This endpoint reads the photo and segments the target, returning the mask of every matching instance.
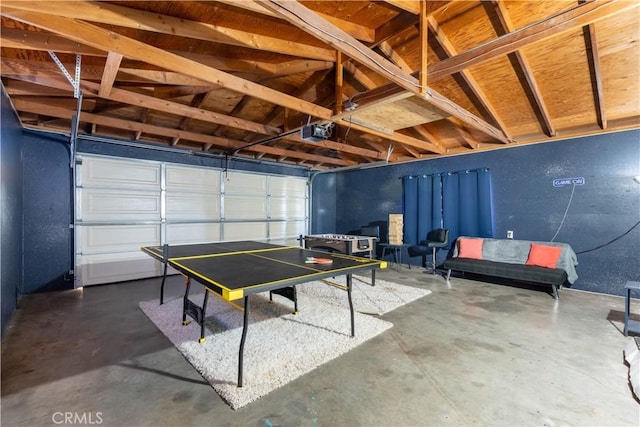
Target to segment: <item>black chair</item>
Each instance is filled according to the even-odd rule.
[[[380,238],[380,227],[376,225],[372,226],[371,225],[369,226],[365,226],[361,227],[359,234],[359,235],[364,236],[375,237],[378,241]]]
[[[422,266],[426,268],[426,256],[431,250],[432,254],[432,260],[431,264],[433,273],[436,274],[436,252],[438,248],[442,248],[448,246],[449,234],[449,229],[438,228],[430,231],[427,235],[425,240],[421,241],[418,245],[413,245],[408,248],[408,253],[410,257],[421,256],[422,258]]]

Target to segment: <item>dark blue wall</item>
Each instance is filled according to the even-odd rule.
[[[17,305],[21,292],[23,280],[22,275],[22,236],[23,232],[22,221],[22,215],[23,211],[21,141],[22,135],[21,126],[8,99],[3,85],[0,83],[0,112],[0,175],[0,233],[1,237],[0,244],[1,328],[2,338],[4,338],[6,328]]]
[[[402,213],[402,176],[487,167],[492,171],[495,237],[506,237],[507,230],[513,230],[515,239],[547,241],[552,239],[560,225],[571,196],[572,186],[557,188],[551,184],[555,178],[585,177],[585,185],[576,186],[566,219],[554,241],[569,243],[577,253],[597,247],[625,233],[640,220],[640,185],[633,181],[633,177],[640,174],[640,130],[628,131],[518,147],[361,170],[322,174],[313,179],[313,232],[329,232],[346,233],[374,221],[386,221],[389,213]],[[595,292],[622,295],[626,280],[640,280],[640,225],[615,242],[600,249],[578,255],[578,280],[572,287]],[[321,213],[322,205],[314,202],[316,198],[325,202],[336,214]],[[442,250],[439,256],[441,261],[445,254]],[[329,202],[332,194],[336,198]]]
[[[71,259],[71,231],[69,226],[72,222],[70,203],[71,199],[72,178],[69,151],[69,137],[24,131],[23,135],[24,207],[24,293],[30,293],[73,288],[73,281],[69,274],[72,268]]]
[[[336,186],[337,176],[333,173],[317,173],[311,180],[311,192],[312,194],[310,230],[311,234],[330,233],[335,233],[337,230],[336,225],[337,221],[336,214]]]

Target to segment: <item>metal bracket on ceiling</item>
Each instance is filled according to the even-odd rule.
[[[58,67],[65,76],[74,89],[74,98],[78,99],[80,92],[80,85],[81,63],[81,55],[76,53],[75,72],[75,78],[71,76],[64,65],[53,51],[48,51],[49,54]]]
[[[225,153],[225,166],[223,171],[224,175],[224,180],[227,181],[228,181],[229,178],[228,177],[229,168],[230,156],[228,153]]]

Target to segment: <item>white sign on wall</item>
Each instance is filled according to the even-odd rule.
[[[553,182],[553,186],[556,187],[562,187],[566,185],[584,185],[585,181],[584,177],[574,177],[572,178],[566,178],[554,179]]]

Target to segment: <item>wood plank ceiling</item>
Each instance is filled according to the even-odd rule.
[[[295,1],[291,0],[193,1],[1,1],[1,72],[3,83],[24,127],[71,134],[73,115],[79,115],[78,134],[103,138],[133,140],[201,152],[302,165],[315,170],[384,162],[401,162],[640,127],[640,0],[552,1]],[[300,138],[300,127],[318,123],[327,133],[327,140],[312,142]]]

